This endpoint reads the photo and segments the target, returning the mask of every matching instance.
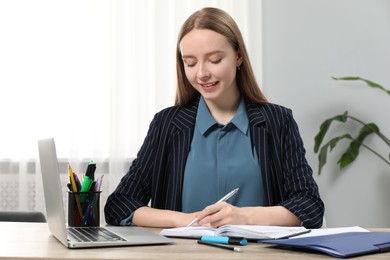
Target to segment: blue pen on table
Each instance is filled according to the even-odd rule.
[[[227,194],[218,201],[215,203],[219,203],[225,201],[226,201],[234,195],[239,191],[239,188],[237,188],[233,190]],[[200,219],[196,218],[188,224],[187,227],[189,227],[193,225],[199,221],[199,220]]]
[[[248,241],[246,239],[242,238],[231,237],[221,236],[201,236],[200,240],[206,242],[213,243],[226,244],[235,245],[239,245],[243,246],[247,245]]]

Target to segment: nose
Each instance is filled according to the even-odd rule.
[[[202,63],[200,64],[199,64],[197,72],[197,77],[201,80],[202,80],[206,79],[210,77],[210,73],[208,69],[206,64]]]

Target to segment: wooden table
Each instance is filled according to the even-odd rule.
[[[174,239],[175,243],[170,245],[140,246],[118,247],[86,249],[68,249],[65,247],[50,234],[47,223],[0,222],[0,259],[97,259],[108,259],[112,260],[119,259],[199,259],[207,260],[216,259],[253,259],[292,260],[297,259],[301,260],[310,259],[333,259],[326,255],[322,254],[300,252],[273,248],[273,246],[251,243],[243,248],[243,252],[234,252],[217,248],[197,244],[195,240],[189,239]],[[359,259],[390,259],[390,253],[382,253],[359,257]],[[157,233],[161,230],[158,229],[150,229]],[[390,231],[390,229],[380,229],[383,231]]]

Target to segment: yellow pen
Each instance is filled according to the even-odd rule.
[[[78,209],[80,217],[81,220],[83,217],[82,211],[80,203],[79,196],[75,193],[77,193],[77,186],[74,178],[73,171],[71,167],[69,161],[68,164],[68,170],[70,178],[70,180],[75,197],[76,202]]]

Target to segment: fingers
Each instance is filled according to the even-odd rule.
[[[225,202],[221,202],[221,203],[214,204],[207,207],[198,215],[197,214],[198,221],[198,225],[209,225],[213,227],[217,227],[225,224],[229,222],[231,218],[231,205]]]

